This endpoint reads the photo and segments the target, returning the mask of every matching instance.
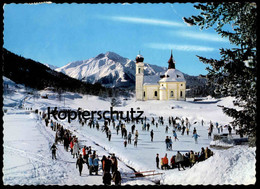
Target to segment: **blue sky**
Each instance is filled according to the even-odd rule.
[[[208,58],[219,58],[219,48],[230,48],[231,46],[227,39],[222,38],[212,29],[201,31],[197,26],[189,27],[183,22],[182,17],[187,17],[200,13],[194,8],[192,3],[140,4],[135,3],[133,4],[6,4],[4,7],[4,48],[19,55],[41,62],[61,67],[72,61],[85,60],[96,56],[101,53],[112,51],[124,57],[134,60],[140,50],[144,58],[144,62],[161,66],[168,66],[167,62],[170,56],[171,48],[176,62],[176,68],[185,73],[192,75],[206,74],[205,68],[208,66],[198,61],[197,55],[204,56]]]

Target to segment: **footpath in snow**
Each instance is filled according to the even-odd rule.
[[[79,176],[75,161],[70,154],[63,149],[63,145],[57,145],[58,150],[57,153],[57,160],[53,160],[51,156],[51,152],[50,148],[54,141],[54,133],[50,131],[50,128],[44,126],[35,114],[24,111],[19,111],[15,110],[14,112],[10,112],[7,116],[4,116],[4,121],[5,125],[4,132],[4,167],[3,169],[4,175],[3,179],[5,184],[34,185],[83,185],[102,184],[102,180],[101,175],[89,177],[86,168],[83,169],[82,177]]]
[[[9,109],[4,118],[4,153],[3,157],[4,161],[4,166],[3,170],[4,174],[3,178],[4,184],[11,185],[89,185],[103,185],[102,178],[102,171],[100,166],[99,171],[99,175],[90,175],[86,165],[83,166],[82,176],[79,176],[78,168],[76,170],[76,158],[72,158],[72,155],[64,150],[63,144],[58,143],[57,148],[57,160],[53,160],[51,156],[51,151],[50,149],[55,139],[55,132],[50,129],[52,128],[44,126],[44,121],[36,114],[23,109]],[[91,146],[98,154],[107,155],[111,155],[101,146],[97,146],[94,141],[88,140],[79,135],[78,137],[81,145]],[[123,178],[122,185],[135,184],[146,184],[153,185],[154,183],[148,180],[138,179],[140,180],[135,180],[127,178]],[[131,173],[134,171],[127,167],[123,162],[119,161],[119,170],[125,173]]]

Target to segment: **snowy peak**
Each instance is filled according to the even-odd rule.
[[[72,69],[83,63],[83,61],[77,61],[75,62],[71,62],[64,66],[56,69],[55,70],[59,72],[63,72],[63,73],[67,74],[67,69],[68,71],[71,67]]]
[[[133,77],[135,69],[135,62],[119,55],[113,52],[105,52],[107,53],[102,53],[93,58],[87,59],[88,60],[78,61],[72,62],[60,68],[56,69],[56,71],[62,72],[74,78],[90,83],[96,83],[98,82],[107,87],[121,87],[124,85],[128,86],[133,84],[135,78]]]
[[[105,55],[107,58],[116,62],[125,63],[127,62],[127,58],[125,58],[113,52],[107,52]]]
[[[57,69],[59,67],[55,66],[48,64],[44,64],[44,65],[53,70]]]
[[[105,57],[105,54],[102,53],[98,55],[93,59],[101,59]]]
[[[60,68],[56,69],[56,71],[62,72],[66,74],[71,77],[93,84],[98,82],[99,83],[106,87],[134,87],[135,79],[135,61],[123,57],[113,52],[107,51],[109,52],[98,54],[96,57],[85,60],[78,61],[72,62]],[[166,68],[161,67],[145,63],[144,73],[147,75],[154,75],[166,71]]]

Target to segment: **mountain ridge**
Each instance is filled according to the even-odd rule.
[[[80,60],[69,63],[62,67],[55,69],[56,71],[64,73],[69,76],[91,84],[98,83],[106,87],[117,87],[134,88],[135,82],[135,61],[124,57],[114,52],[109,51],[105,53],[101,53],[94,57],[84,60]],[[186,80],[186,84],[188,89],[201,88],[205,88],[206,83],[206,79],[198,76],[191,76],[187,74],[183,73]],[[152,64],[144,63],[144,75],[163,75],[167,68]]]
[[[101,53],[94,57],[89,59],[71,62],[62,67],[55,69],[56,71],[64,73],[71,77],[84,81],[88,83],[99,83],[106,87],[133,87],[135,80],[135,61],[129,59],[121,56],[116,53],[109,51],[105,53]],[[159,74],[164,71],[166,71],[166,68],[155,65],[152,65],[145,63],[144,71],[145,75],[152,75]]]

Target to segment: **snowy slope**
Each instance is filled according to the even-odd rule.
[[[119,55],[113,52],[108,52],[104,54],[102,53],[93,58],[88,59],[88,60],[72,62],[60,68],[57,68],[56,71],[62,72],[74,78],[88,82],[93,84],[94,83],[99,82],[103,85],[108,87],[133,86],[135,79],[135,62]],[[152,75],[160,72],[165,71],[166,68],[163,68],[158,66],[145,64],[145,74]]]
[[[177,131],[179,141],[173,141],[173,151],[166,151],[164,141],[166,136],[172,136],[171,127],[168,134],[165,131],[165,125],[153,126],[149,128],[154,130],[154,141],[150,142],[150,132],[141,130],[142,124],[136,124],[136,128],[139,132],[138,146],[134,148],[133,144],[128,144],[126,148],[122,145],[124,140],[121,136],[116,134],[116,130],[111,126],[112,138],[109,143],[104,132],[95,128],[91,128],[86,125],[82,127],[76,119],[69,124],[66,120],[57,120],[57,122],[70,130],[79,138],[80,146],[84,145],[91,146],[97,153],[100,157],[111,153],[115,153],[119,160],[119,169],[123,176],[122,185],[128,185],[143,184],[147,185],[154,184],[152,181],[160,180],[161,184],[171,185],[180,184],[186,185],[191,184],[254,184],[256,180],[255,173],[255,148],[249,148],[245,146],[234,147],[227,150],[212,149],[215,155],[207,160],[194,165],[191,169],[187,168],[184,172],[177,169],[169,170],[164,170],[156,169],[155,160],[156,153],[163,157],[166,152],[169,158],[178,150],[184,153],[190,150],[197,152],[203,147],[209,146],[212,140],[207,137],[209,121],[216,122],[223,126],[232,120],[223,114],[222,110],[216,105],[225,104],[231,107],[233,98],[228,97],[217,100],[208,98],[207,103],[200,102],[194,103],[190,98],[185,101],[162,101],[136,102],[134,98],[123,102],[124,106],[114,107],[114,110],[129,111],[132,107],[135,111],[138,108],[144,112],[149,120],[152,115],[156,118],[159,116],[177,116],[184,119],[187,117],[190,121],[191,125],[190,132],[195,126],[199,135],[198,144],[194,144],[194,140],[189,134],[182,135]],[[16,88],[16,95],[4,95],[4,109],[8,111],[3,116],[4,124],[3,126],[4,130],[3,180],[4,184],[16,185],[33,184],[83,185],[87,184],[92,185],[102,185],[102,176],[88,176],[88,169],[84,166],[82,178],[78,175],[78,171],[75,167],[75,161],[70,154],[64,150],[61,144],[58,145],[58,161],[52,161],[51,157],[50,146],[54,140],[55,133],[48,127],[44,126],[44,121],[39,119],[37,115],[25,109],[27,108],[38,109],[41,111],[46,111],[48,107],[57,107],[76,110],[80,107],[86,110],[98,111],[99,110],[110,110],[110,100],[101,100],[96,96],[68,93],[62,94],[66,98],[59,101],[57,93],[48,91],[50,99],[35,99],[29,94],[24,93],[24,88]],[[130,179],[128,174],[133,171],[126,166],[129,166],[138,171],[154,170],[163,174],[162,176],[139,178],[141,179]],[[126,124],[127,131],[130,131],[132,124]],[[20,108],[15,104],[22,104],[24,108]],[[213,134],[217,133],[217,129],[214,127]],[[201,125],[202,118],[205,122],[204,126]],[[98,124],[103,125],[103,120],[100,120]],[[7,78],[3,80],[12,84]],[[228,132],[224,127],[224,133]],[[236,136],[233,131],[233,137],[238,137]],[[46,91],[39,91],[40,94]]]

